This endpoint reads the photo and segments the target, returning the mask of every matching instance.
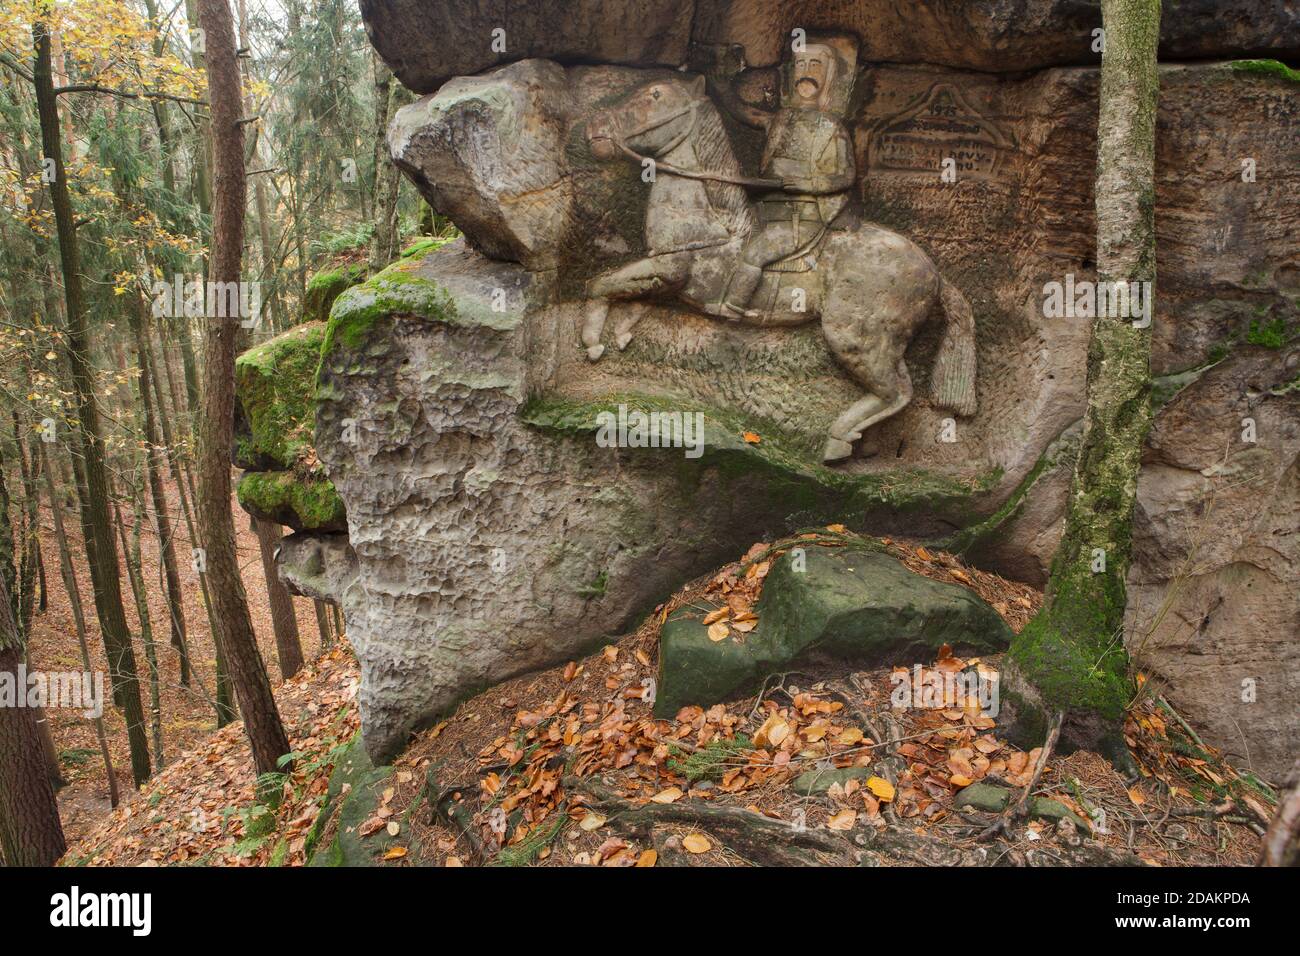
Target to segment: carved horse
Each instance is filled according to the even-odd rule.
[[[611,301],[650,297],[675,299],[699,311],[756,326],[796,326],[820,318],[826,342],[841,365],[868,393],[841,413],[830,428],[823,458],[827,462],[848,458],[865,430],[904,409],[914,394],[903,354],[918,328],[938,309],[946,323],[932,376],[932,401],[962,416],[976,412],[974,318],[963,293],[942,277],[933,261],[909,239],[871,223],[825,230],[787,259],[769,266],[745,316],[736,319],[721,307],[728,280],[746,237],[756,226],[756,215],[744,186],[773,185],[743,176],[716,108],[706,94],[704,80],[673,77],[641,86],[617,105],[593,115],[586,132],[594,156],[607,160],[625,155],[654,168],[645,222],[646,257],[592,279],[581,339],[592,362],[605,353],[601,338]],[[632,323],[623,317],[615,322],[614,344],[621,350],[632,340]]]

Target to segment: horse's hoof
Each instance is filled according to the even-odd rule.
[[[617,348],[621,351],[625,349],[632,339],[632,334],[624,332],[616,336],[615,341]]]
[[[853,444],[835,437],[830,437],[827,441],[823,455],[823,461],[827,463],[842,460],[851,456],[853,452]]]
[[[589,360],[593,362],[598,361],[604,353],[606,346],[603,344],[599,344],[591,346],[586,349],[586,353]]]

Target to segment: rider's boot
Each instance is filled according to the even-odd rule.
[[[763,271],[761,267],[742,262],[737,265],[731,277],[727,292],[722,303],[723,310],[729,317],[738,318],[747,317],[751,318],[756,317],[758,313],[747,308],[752,297],[762,279]]]

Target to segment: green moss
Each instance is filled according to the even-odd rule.
[[[1246,340],[1248,344],[1274,349],[1282,348],[1289,339],[1287,322],[1281,318],[1277,318],[1270,321],[1251,320],[1246,335]]]
[[[1236,60],[1231,63],[1231,68],[1236,72],[1246,73],[1276,78],[1293,83],[1300,83],[1300,72],[1277,60],[1269,59],[1253,59],[1249,60]]]
[[[289,526],[297,530],[346,530],[346,517],[343,503],[332,483],[326,478],[319,476],[304,476],[291,471],[247,472],[238,484],[237,494],[240,505],[252,513]]]
[[[521,411],[521,420],[535,427],[589,441],[598,428],[601,413],[618,414],[619,405],[648,414],[654,412],[704,412],[703,452],[700,459],[674,458],[676,474],[687,491],[698,479],[700,465],[711,467],[730,485],[743,481],[793,513],[807,512],[847,522],[881,509],[932,509],[965,516],[972,496],[991,487],[1001,475],[998,470],[963,480],[918,468],[873,474],[851,474],[823,465],[797,438],[773,422],[712,407],[683,408],[680,403],[649,395],[626,393],[586,402],[545,397],[530,400]],[[743,434],[752,431],[762,436],[758,443],[745,442]]]
[[[315,373],[325,332],[325,324],[316,322],[298,326],[247,351],[237,358],[235,366],[236,394],[243,410],[247,433],[241,428],[236,440],[236,462],[247,467],[257,467],[268,460],[285,469],[291,468],[313,446],[314,414],[313,398]]]
[[[363,261],[329,268],[316,273],[307,284],[303,301],[303,321],[322,321],[327,317],[334,302],[340,294],[350,287],[362,281],[366,277],[367,267]]]
[[[402,250],[399,258],[409,260],[417,260],[453,240],[449,237],[425,237],[415,241]]]
[[[377,324],[394,316],[413,315],[429,320],[456,323],[460,318],[455,301],[447,289],[437,282],[416,273],[422,257],[400,260],[362,284],[348,289],[336,300],[330,314],[321,351],[322,363],[341,351],[353,353],[361,351],[371,339]]]

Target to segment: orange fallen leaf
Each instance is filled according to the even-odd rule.
[[[652,802],[660,804],[670,804],[683,797],[683,791],[676,787],[670,787],[661,791],[650,798]]]
[[[711,612],[705,616],[702,622],[705,625],[711,625],[727,618],[730,613],[730,606],[723,606]]]
[[[712,844],[703,834],[693,833],[682,839],[682,846],[689,852],[693,854],[700,854],[705,853],[712,849]]]
[[[856,821],[857,811],[852,809],[844,809],[835,814],[827,821],[826,826],[828,829],[842,831],[851,829]]]
[[[384,853],[382,859],[387,860],[391,860],[403,858],[407,855],[408,851],[405,847],[393,847]]]
[[[1130,799],[1134,805],[1141,806],[1145,804],[1146,800],[1144,794],[1136,787],[1129,788],[1127,792]]]
[[[742,432],[742,437],[745,442],[751,444],[757,444],[761,442],[761,436],[754,432],[750,431]]]
[[[657,860],[657,852],[653,849],[647,849],[641,853],[636,862],[634,867],[641,868],[655,867]]]

